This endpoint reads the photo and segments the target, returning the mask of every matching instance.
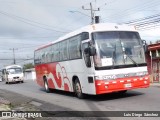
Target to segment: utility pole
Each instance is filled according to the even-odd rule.
[[[17,49],[13,48],[11,49],[9,49],[13,51],[13,64],[16,64],[15,54],[15,50],[19,50],[16,48]]]
[[[95,22],[95,18],[94,11],[100,11],[99,7],[98,9],[93,9],[92,3],[90,3],[90,9],[85,9],[83,5],[82,8],[82,9],[86,10],[90,10],[91,12],[91,24],[94,24]]]

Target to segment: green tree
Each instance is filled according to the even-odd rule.
[[[27,63],[29,64],[24,64],[23,68],[24,70],[34,68],[34,67],[33,63]]]

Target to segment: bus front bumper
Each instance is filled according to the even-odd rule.
[[[105,81],[107,80],[95,80],[96,94],[103,94],[108,93],[121,91],[126,90],[128,90],[140,88],[145,88],[149,87],[150,83],[149,76],[145,76],[143,77],[138,77],[124,78],[120,78],[120,79]]]

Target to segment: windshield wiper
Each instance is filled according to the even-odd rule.
[[[134,61],[136,60],[134,60],[127,54],[125,54],[132,62],[133,63],[138,67],[139,65]]]
[[[112,68],[114,69],[115,65],[116,55],[116,51],[117,49],[115,44],[114,49],[114,50],[112,54],[113,62]]]

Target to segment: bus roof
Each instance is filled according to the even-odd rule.
[[[50,43],[42,46],[36,49],[35,51],[36,51],[43,48],[47,47],[55,43],[59,42],[75,35],[79,34],[83,32],[87,32],[91,33],[93,32],[108,31],[136,31],[135,27],[130,25],[123,24],[109,23],[100,23],[98,24],[88,25],[79,29],[69,33],[65,35]]]

